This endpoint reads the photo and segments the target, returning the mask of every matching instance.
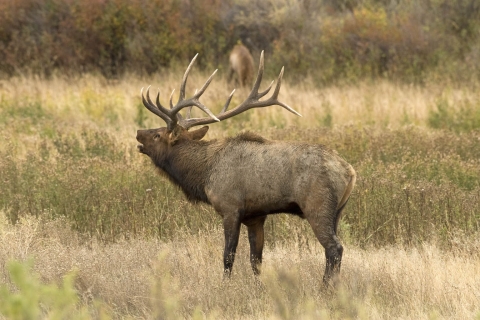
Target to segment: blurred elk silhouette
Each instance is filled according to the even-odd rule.
[[[235,83],[241,87],[245,87],[251,85],[253,79],[254,71],[254,63],[253,58],[248,48],[240,43],[235,45],[230,54],[229,59],[229,67],[228,82],[232,82],[232,78],[235,78]]]
[[[264,100],[259,100],[268,94],[274,82],[264,91],[259,92],[264,70],[263,51],[260,57],[258,74],[252,90],[244,101],[231,110],[227,110],[235,90],[231,93],[219,115],[214,115],[199,99],[211,82],[216,70],[191,98],[185,99],[185,88],[188,75],[197,56],[193,58],[185,73],[181,84],[178,102],[174,106],[170,95],[170,109],[161,105],[158,92],[155,103],[150,98],[148,87],[145,97],[142,90],[142,100],[145,107],[166,122],[166,127],[137,131],[138,150],[151,158],[156,167],[181,189],[190,201],[210,204],[223,219],[225,242],[223,259],[225,275],[230,275],[234,261],[241,225],[247,226],[250,246],[250,262],[255,275],[259,275],[264,243],[264,224],[268,214],[291,213],[307,220],[319,241],[325,249],[326,265],[323,281],[327,283],[340,270],[343,248],[336,235],[339,219],[355,184],[356,174],[353,168],[334,151],[322,145],[306,143],[268,140],[253,133],[244,133],[222,140],[202,140],[208,130],[208,126],[188,131],[193,127],[228,119],[250,109],[278,105],[297,115],[296,111],[278,99],[283,73],[283,67],[280,73],[272,96]],[[193,106],[203,110],[208,117],[192,118],[190,113]],[[186,117],[179,113],[183,108],[188,108]]]

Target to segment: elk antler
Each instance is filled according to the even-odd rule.
[[[264,51],[261,52],[258,74],[253,87],[247,98],[240,104],[233,109],[227,111],[235,90],[232,91],[220,113],[216,116],[198,100],[210,83],[217,70],[214,71],[200,90],[196,92],[194,96],[188,100],[184,100],[185,94],[185,87],[188,74],[198,54],[192,60],[185,73],[181,86],[179,100],[175,106],[172,105],[172,99],[173,91],[170,100],[170,110],[163,107],[159,101],[159,92],[157,95],[156,104],[152,103],[149,97],[149,87],[147,90],[146,100],[144,97],[142,87],[142,100],[145,106],[149,110],[163,119],[167,124],[168,129],[171,129],[178,124],[184,128],[188,129],[194,126],[203,125],[227,119],[250,109],[278,105],[299,116],[302,116],[289,106],[278,100],[278,95],[280,90],[284,69],[282,68],[277,80],[277,84],[273,93],[269,99],[262,101],[258,100],[268,94],[273,85],[273,80],[266,90],[262,92],[258,92],[263,77],[264,67]],[[190,109],[185,120],[178,112],[183,108],[197,106],[210,116],[202,118],[190,118]]]
[[[143,94],[143,87],[141,91],[142,101],[145,107],[153,113],[157,115],[167,123],[167,129],[172,130],[177,124],[178,120],[183,119],[178,113],[182,108],[197,106],[211,117],[213,121],[220,121],[210,110],[199,101],[199,99],[211,82],[215,74],[219,69],[215,70],[205,83],[201,89],[195,93],[193,97],[185,100],[185,88],[188,75],[198,55],[197,53],[190,63],[185,73],[181,84],[179,98],[177,103],[174,107],[172,102],[173,90],[170,99],[170,110],[162,106],[159,100],[160,93],[158,91],[156,98],[156,103],[154,104],[151,100],[149,94],[150,85],[147,89],[146,100]]]

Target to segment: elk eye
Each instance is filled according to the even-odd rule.
[[[156,133],[158,134],[155,134],[153,138],[156,140],[156,139],[160,138],[160,134]]]

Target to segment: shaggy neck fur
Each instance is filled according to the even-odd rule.
[[[165,172],[169,179],[183,190],[189,201],[196,202],[200,201],[210,203],[205,193],[205,186],[209,177],[214,156],[214,153],[210,150],[215,141],[198,141],[184,140],[170,147],[168,151],[165,155],[153,158],[155,165],[164,172]]]

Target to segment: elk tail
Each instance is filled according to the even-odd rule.
[[[352,166],[350,164],[349,168],[350,180],[345,190],[341,200],[338,205],[337,208],[336,216],[335,229],[335,234],[337,233],[338,225],[342,215],[343,210],[352,192],[355,185],[356,179],[356,173]]]

